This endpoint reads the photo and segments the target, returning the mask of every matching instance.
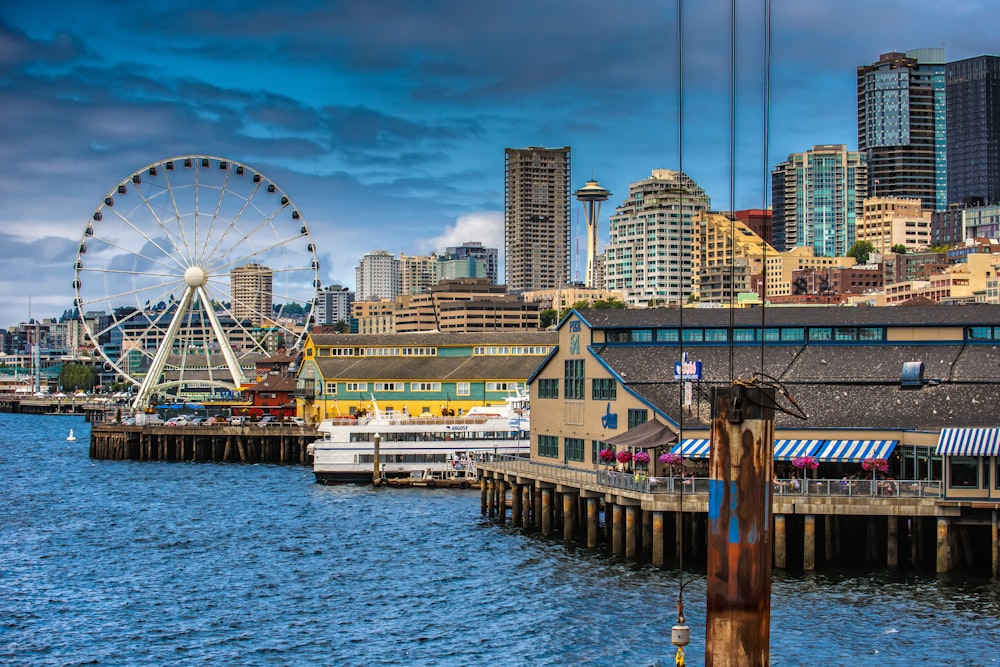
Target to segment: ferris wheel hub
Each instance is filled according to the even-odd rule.
[[[184,278],[187,285],[193,288],[196,288],[204,285],[207,279],[207,274],[201,267],[195,266],[191,266],[185,271]]]

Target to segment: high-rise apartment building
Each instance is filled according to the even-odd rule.
[[[238,321],[250,321],[253,326],[261,326],[264,320],[271,317],[272,313],[273,285],[273,271],[269,268],[256,263],[249,263],[233,269],[230,273],[232,305],[231,309],[233,317]]]
[[[922,251],[931,246],[931,222],[932,212],[923,209],[920,200],[878,196],[865,199],[863,205],[863,211],[856,228],[856,241],[867,241],[872,243],[876,252],[883,254],[895,251],[891,250],[900,245],[905,247],[907,252]]]
[[[1000,56],[983,55],[946,64],[945,72],[947,97],[947,200],[949,204],[979,205],[1000,203]]]
[[[341,321],[349,324],[355,293],[339,284],[334,284],[323,288],[318,295],[316,304],[315,321],[318,325],[335,324]]]
[[[414,256],[401,253],[398,259],[400,288],[398,294],[407,295],[426,294],[437,281],[436,275],[437,257],[433,254],[425,256]]]
[[[923,210],[942,210],[946,204],[947,173],[950,168],[950,155],[946,155],[945,55],[942,47],[881,54],[878,62],[857,68],[858,150],[866,156],[868,173],[866,196],[896,197],[920,200]]]
[[[363,256],[360,263],[356,268],[356,294],[359,301],[377,301],[381,299],[393,299],[400,294],[401,288],[399,260],[385,250],[376,250]]]
[[[777,251],[741,221],[719,213],[702,213],[695,217],[692,250],[692,292],[697,295],[701,303],[734,304],[739,294],[754,291],[754,278],[763,274],[768,255],[776,255]]]
[[[510,292],[517,293],[532,290],[556,288],[568,282],[570,277],[571,261],[570,146],[552,149],[534,147],[505,150],[505,281]]]
[[[499,283],[498,260],[498,249],[493,247],[484,247],[481,242],[475,241],[462,243],[462,246],[448,247],[443,257],[439,257],[439,261],[472,259],[483,264],[484,274],[491,284]],[[481,277],[479,276],[467,276],[471,277]]]
[[[859,152],[848,151],[843,144],[815,145],[811,151],[792,154],[772,171],[772,230],[774,247],[780,251],[800,247],[812,247],[816,255],[831,257],[844,256],[855,240],[856,222],[861,213],[863,200],[867,189],[867,174],[865,156]]]
[[[692,221],[695,214],[710,209],[710,199],[702,188],[683,172],[665,169],[655,169],[649,178],[630,184],[628,198],[617,207],[614,215],[610,217],[609,241],[604,254],[604,288],[624,293],[627,304],[639,306],[685,303],[691,292],[692,242]]]

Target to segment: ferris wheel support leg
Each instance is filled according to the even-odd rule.
[[[244,378],[238,361],[229,341],[228,337],[223,330],[217,316],[212,307],[206,307],[205,311],[207,315],[228,367],[234,384],[237,390],[242,386]],[[199,296],[204,304],[211,304],[211,301],[203,286],[197,288]]]
[[[190,287],[186,287],[169,326],[149,368],[143,379],[133,403],[133,409],[141,409],[152,393],[153,388],[158,383],[158,379],[163,370],[165,363],[183,319],[189,308],[195,291]]]

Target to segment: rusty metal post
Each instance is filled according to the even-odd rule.
[[[587,544],[588,548],[592,549],[597,547],[599,543],[598,527],[599,499],[595,497],[586,497],[586,504],[587,530]]]
[[[744,667],[769,665],[770,602],[772,559],[771,523],[774,415],[774,389],[732,385],[714,391],[714,411],[709,468],[709,501],[707,526],[706,667]]]
[[[815,514],[808,514],[804,516],[803,537],[803,570],[808,571],[814,571],[816,559],[816,539],[815,518]]]
[[[568,491],[562,491],[563,540],[567,541],[571,541],[575,539],[576,519],[576,503],[577,497]]]
[[[544,487],[541,490],[541,531],[544,536],[550,535],[552,523],[552,489]]]
[[[651,511],[652,519],[651,558],[653,567],[661,569],[665,566],[664,541],[664,512],[660,511]]]
[[[637,507],[630,505],[625,507],[625,560],[634,561],[638,559],[638,537],[636,519]]]

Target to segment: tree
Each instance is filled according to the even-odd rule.
[[[539,316],[540,326],[542,329],[546,329],[557,323],[558,314],[556,310],[552,308],[540,310]]]
[[[874,245],[869,241],[856,241],[847,252],[847,256],[851,256],[854,257],[859,265],[863,265],[867,263],[870,256],[875,250]]]
[[[903,244],[896,244],[891,247],[891,252],[898,254],[906,254],[908,248]]]
[[[59,385],[66,389],[80,389],[89,391],[95,386],[97,378],[97,371],[95,367],[71,362],[63,365],[59,377]]]

